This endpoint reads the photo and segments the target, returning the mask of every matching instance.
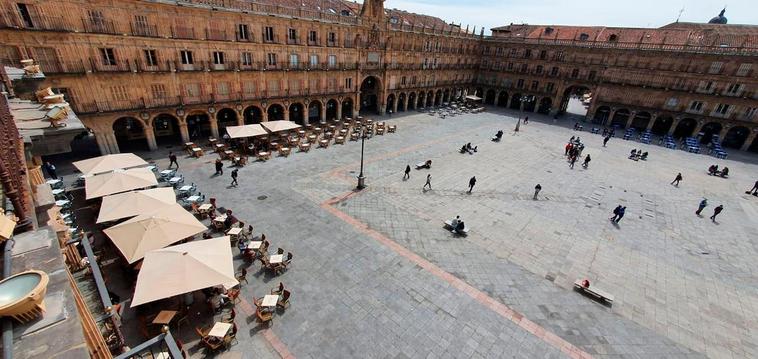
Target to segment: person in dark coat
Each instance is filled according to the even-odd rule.
[[[476,178],[475,176],[471,177],[471,178],[469,182],[469,188],[468,193],[471,193],[476,183]]]
[[[215,171],[216,169],[215,175],[223,175],[223,163],[220,159],[216,159],[215,164]]]
[[[410,165],[407,165],[405,171],[403,179],[409,179],[410,175],[409,176],[411,169]]]

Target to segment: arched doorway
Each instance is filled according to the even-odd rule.
[[[592,122],[596,124],[606,125],[608,121],[610,113],[610,108],[607,106],[601,106],[596,109]]]
[[[441,90],[438,90],[435,95],[435,100],[434,105],[436,106],[440,106],[442,103],[442,99],[443,95]]]
[[[153,129],[155,136],[157,145],[167,145],[181,143],[181,137],[178,120],[174,116],[166,114],[160,114],[153,119]]]
[[[754,153],[758,153],[758,137],[756,137],[752,142],[750,146],[748,147],[747,151],[750,152]]]
[[[518,93],[512,95],[510,103],[510,108],[516,110],[520,110],[521,106],[521,99],[522,95]]]
[[[671,127],[673,122],[673,117],[666,115],[661,115],[663,116],[658,116],[653,125],[651,129],[651,133],[661,136],[667,134]]]
[[[433,106],[434,104],[434,93],[431,91],[430,90],[427,94],[426,99],[426,106],[429,107]]]
[[[491,89],[486,92],[486,95],[484,99],[484,103],[488,105],[494,105],[496,96],[496,93],[494,89]]]
[[[546,97],[542,99],[541,99],[537,112],[543,114],[549,114],[551,109],[552,104],[552,100],[550,97]]]
[[[308,107],[308,115],[309,123],[319,123],[320,121],[321,115],[322,105],[320,101],[314,100],[315,101],[311,101]]]
[[[475,91],[474,95],[478,97],[482,97],[484,93],[484,92],[483,88],[477,88]]]
[[[623,128],[625,128],[627,122],[630,115],[630,113],[628,109],[620,109],[615,112],[615,113],[612,120],[610,125],[614,127]]]
[[[336,119],[337,115],[337,109],[338,103],[335,99],[331,99],[327,101],[326,106],[326,116],[327,120],[331,120]]]
[[[426,96],[424,92],[419,92],[418,99],[418,105],[417,107],[421,108],[425,107],[425,98]]]
[[[450,102],[450,90],[448,89],[446,89],[443,94],[443,103],[447,103]]]
[[[236,111],[231,109],[225,108],[219,111],[217,115],[217,119],[220,136],[227,132],[224,130],[229,126],[237,126],[237,116]]]
[[[141,121],[135,118],[129,117],[122,117],[115,121],[112,126],[120,152],[145,151],[149,150],[144,127]]]
[[[730,148],[741,149],[749,135],[750,131],[747,127],[741,126],[737,126],[728,130],[722,142],[722,147]]]
[[[379,113],[378,102],[378,98],[380,87],[380,83],[379,79],[373,76],[369,76],[365,78],[361,84],[360,91],[360,98],[361,104],[360,111],[370,113]]]
[[[699,141],[702,143],[710,143],[712,140],[714,135],[718,136],[722,129],[721,123],[715,122],[709,122],[702,127],[700,131],[703,134]],[[722,140],[719,137],[718,140]]]
[[[284,120],[284,109],[282,105],[276,104],[272,104],[267,108],[268,120],[269,121],[275,121]]]
[[[631,127],[636,129],[639,131],[644,131],[647,127],[648,123],[649,123],[651,118],[651,114],[647,112],[640,112],[638,113],[637,113],[632,121]]]
[[[523,107],[525,112],[534,112],[537,104],[537,101],[536,96],[531,95],[527,95]]]
[[[208,115],[204,113],[195,113],[193,114],[189,114],[186,119],[187,123],[190,140],[194,141],[200,139],[206,139],[212,136],[210,125],[210,119]]]
[[[394,105],[395,100],[395,96],[394,94],[390,94],[387,98],[385,113],[391,113],[392,110]]]
[[[263,118],[263,114],[262,109],[258,107],[253,105],[248,107],[244,110],[244,124],[256,124],[261,122]]]
[[[499,107],[507,107],[508,105],[508,93],[505,91],[501,91],[498,96],[497,101]]]
[[[690,137],[695,129],[697,125],[697,121],[691,118],[685,118],[680,121],[677,125],[672,136],[676,138]]]
[[[558,114],[568,113],[577,117],[586,117],[589,106],[590,107],[593,95],[591,89],[582,85],[572,85],[565,89],[561,97],[561,101],[558,105]]]
[[[345,98],[342,102],[342,109],[341,113],[343,118],[346,117],[353,117],[353,105],[352,98]]]
[[[400,93],[398,97],[398,105],[397,109],[399,113],[400,112],[405,111],[406,95],[405,93]]]
[[[289,120],[303,126],[305,125],[305,113],[304,109],[303,104],[299,103],[294,103],[289,106]]]
[[[409,110],[413,110],[416,109],[417,101],[415,92],[411,92],[408,96],[408,108]]]

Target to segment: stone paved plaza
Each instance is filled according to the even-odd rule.
[[[514,135],[516,118],[507,113],[491,112],[442,119],[422,113],[386,120],[398,126],[397,133],[374,137],[366,142],[367,189],[353,193],[360,157],[359,141],[248,165],[240,170],[240,187],[230,188],[229,168],[221,178],[213,177],[212,157],[180,159],[180,171],[204,193],[268,236],[274,251],[278,246],[294,253],[293,266],[277,278],[258,273],[259,263],[250,267],[250,283],[243,286],[242,318],[238,344],[222,356],[238,357],[361,358],[495,357],[514,358],[758,358],[758,275],[753,268],[758,257],[758,198],[744,194],[758,177],[758,158],[734,152],[728,161],[615,138],[603,149],[601,136],[572,130],[546,119],[534,119]],[[275,317],[271,329],[257,328],[250,304],[282,280],[292,291],[291,307]],[[571,135],[580,135],[593,159],[588,169],[568,167],[562,149]],[[585,278],[616,297],[612,307],[602,305],[570,289],[575,279]],[[467,238],[454,237],[442,227],[442,221],[460,214],[471,231]],[[714,163],[731,168],[729,180],[708,176],[705,169]],[[409,180],[402,180],[404,167],[432,158],[432,170],[413,170]],[[617,204],[627,205],[626,217],[616,227],[607,220]],[[632,147],[649,151],[649,160],[636,162],[626,159]],[[466,141],[479,146],[475,155],[460,154],[458,150]],[[703,196],[710,202],[702,218],[693,214]],[[715,223],[707,219],[719,203],[726,207]],[[506,132],[500,144],[488,140],[499,128]],[[432,191],[421,191],[427,173],[432,173]],[[679,188],[669,184],[679,171],[685,177]],[[478,177],[473,193],[465,194],[470,176]],[[539,182],[543,188],[538,201],[532,200],[533,188]],[[235,258],[238,269],[245,265]]]

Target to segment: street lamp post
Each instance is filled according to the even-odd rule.
[[[361,153],[360,172],[358,178],[358,183],[356,189],[361,190],[365,188],[365,177],[363,172],[364,162],[364,150],[366,135],[366,127],[364,126],[362,127],[361,144]]]

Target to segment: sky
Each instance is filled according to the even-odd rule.
[[[484,26],[487,34],[490,28],[515,23],[566,25],[599,25],[633,27],[659,27],[675,21],[682,10],[680,21],[687,22],[705,22],[717,15],[723,7],[728,7],[725,15],[731,24],[749,24],[758,25],[758,2],[754,0],[732,0],[727,3],[723,0],[718,1],[710,0],[583,0],[576,1],[564,0],[385,0],[385,8],[389,9],[394,8],[439,17],[447,22],[461,23],[464,28],[467,24],[479,28]]]

